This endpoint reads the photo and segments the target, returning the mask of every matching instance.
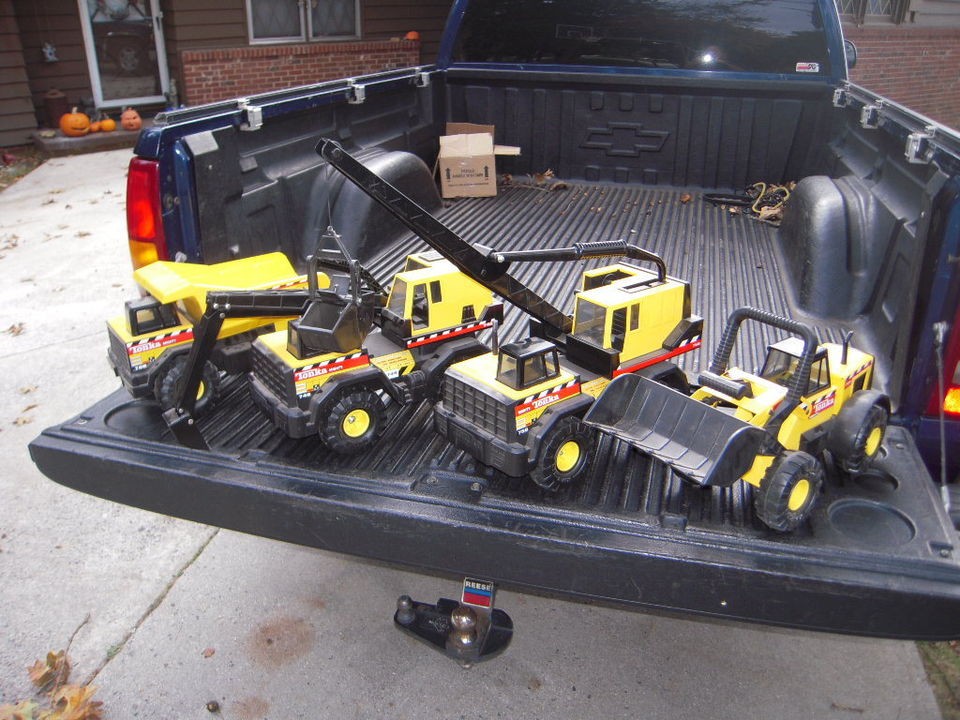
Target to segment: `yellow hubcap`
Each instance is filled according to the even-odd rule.
[[[204,396],[205,392],[205,384],[201,381],[198,387],[198,389],[196,397],[197,400],[201,399]]]
[[[883,428],[876,427],[871,431],[867,439],[865,450],[867,457],[873,457],[879,449],[884,433]]]
[[[560,448],[557,454],[555,463],[558,471],[562,473],[568,472],[575,468],[580,459],[581,453],[580,447],[578,442],[572,440],[564,443]]]
[[[362,436],[369,430],[371,423],[370,415],[364,409],[355,409],[348,414],[344,419],[342,423],[342,429],[345,435],[352,438],[357,438]]]
[[[811,488],[809,480],[805,478],[799,480],[790,493],[788,501],[788,508],[791,512],[795,512],[804,506],[809,496]]]

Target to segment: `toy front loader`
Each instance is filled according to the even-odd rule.
[[[613,435],[665,463],[692,482],[701,485],[730,486],[749,471],[758,453],[768,454],[777,448],[776,434],[780,425],[799,403],[803,390],[802,383],[809,374],[817,342],[810,329],[793,321],[753,308],[740,308],[731,314],[708,370],[700,374],[700,383],[735,400],[741,400],[750,392],[749,385],[724,377],[740,326],[745,319],[753,319],[798,335],[803,339],[804,349],[798,369],[791,380],[785,398],[762,428],[751,424],[718,407],[694,399],[668,387],[636,375],[625,375],[615,379],[598,399],[584,419],[587,424]]]

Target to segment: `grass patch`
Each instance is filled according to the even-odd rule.
[[[29,173],[41,164],[46,159],[42,152],[32,145],[0,149],[0,191],[5,189]]]
[[[946,642],[918,642],[917,646],[944,720],[960,720],[960,642],[956,641]]]

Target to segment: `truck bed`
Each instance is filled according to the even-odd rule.
[[[133,400],[121,389],[70,421],[46,430],[30,446],[39,469],[61,484],[118,502],[250,533],[429,570],[487,577],[509,586],[645,607],[663,608],[786,626],[889,637],[940,639],[960,637],[960,563],[955,554],[956,533],[907,431],[891,426],[877,468],[854,481],[830,478],[809,525],[790,535],[773,534],[754,518],[750,488],[741,482],[728,489],[694,487],[622,443],[604,436],[599,442],[595,475],[582,485],[554,495],[481,466],[433,433],[429,404],[396,412],[375,451],[357,458],[332,455],[311,439],[292,441],[271,426],[253,407],[243,377],[227,381],[223,399],[199,424],[213,451],[190,450],[176,444],[153,402]],[[692,190],[573,184],[555,192],[521,184],[503,188],[497,198],[453,201],[442,218],[469,240],[504,249],[622,238],[663,255],[671,275],[692,281],[695,310],[706,318],[703,355],[685,358],[684,368],[694,376],[707,363],[729,309],[745,303],[797,318],[776,242],[778,229],[710,205]],[[569,306],[580,264],[516,267],[511,271],[563,307]],[[417,243],[406,237],[382,252],[370,269],[385,278]],[[740,363],[756,364],[768,338],[744,333],[749,348]],[[507,310],[506,336],[524,333],[518,313]],[[823,339],[839,337],[841,327],[813,322]]]

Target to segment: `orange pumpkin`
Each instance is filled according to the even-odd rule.
[[[134,108],[126,108],[121,115],[120,123],[122,128],[129,131],[139,130],[141,128],[142,122],[140,115]]]
[[[100,122],[100,130],[103,132],[110,132],[115,131],[117,126],[116,121],[109,117],[104,117]]]
[[[71,137],[81,137],[87,135],[90,129],[90,119],[86,114],[78,112],[75,106],[70,113],[66,113],[61,116],[59,123],[60,128],[64,135]]]
[[[101,125],[100,121],[94,121],[90,123],[89,130],[90,133],[98,133],[101,129]]]

